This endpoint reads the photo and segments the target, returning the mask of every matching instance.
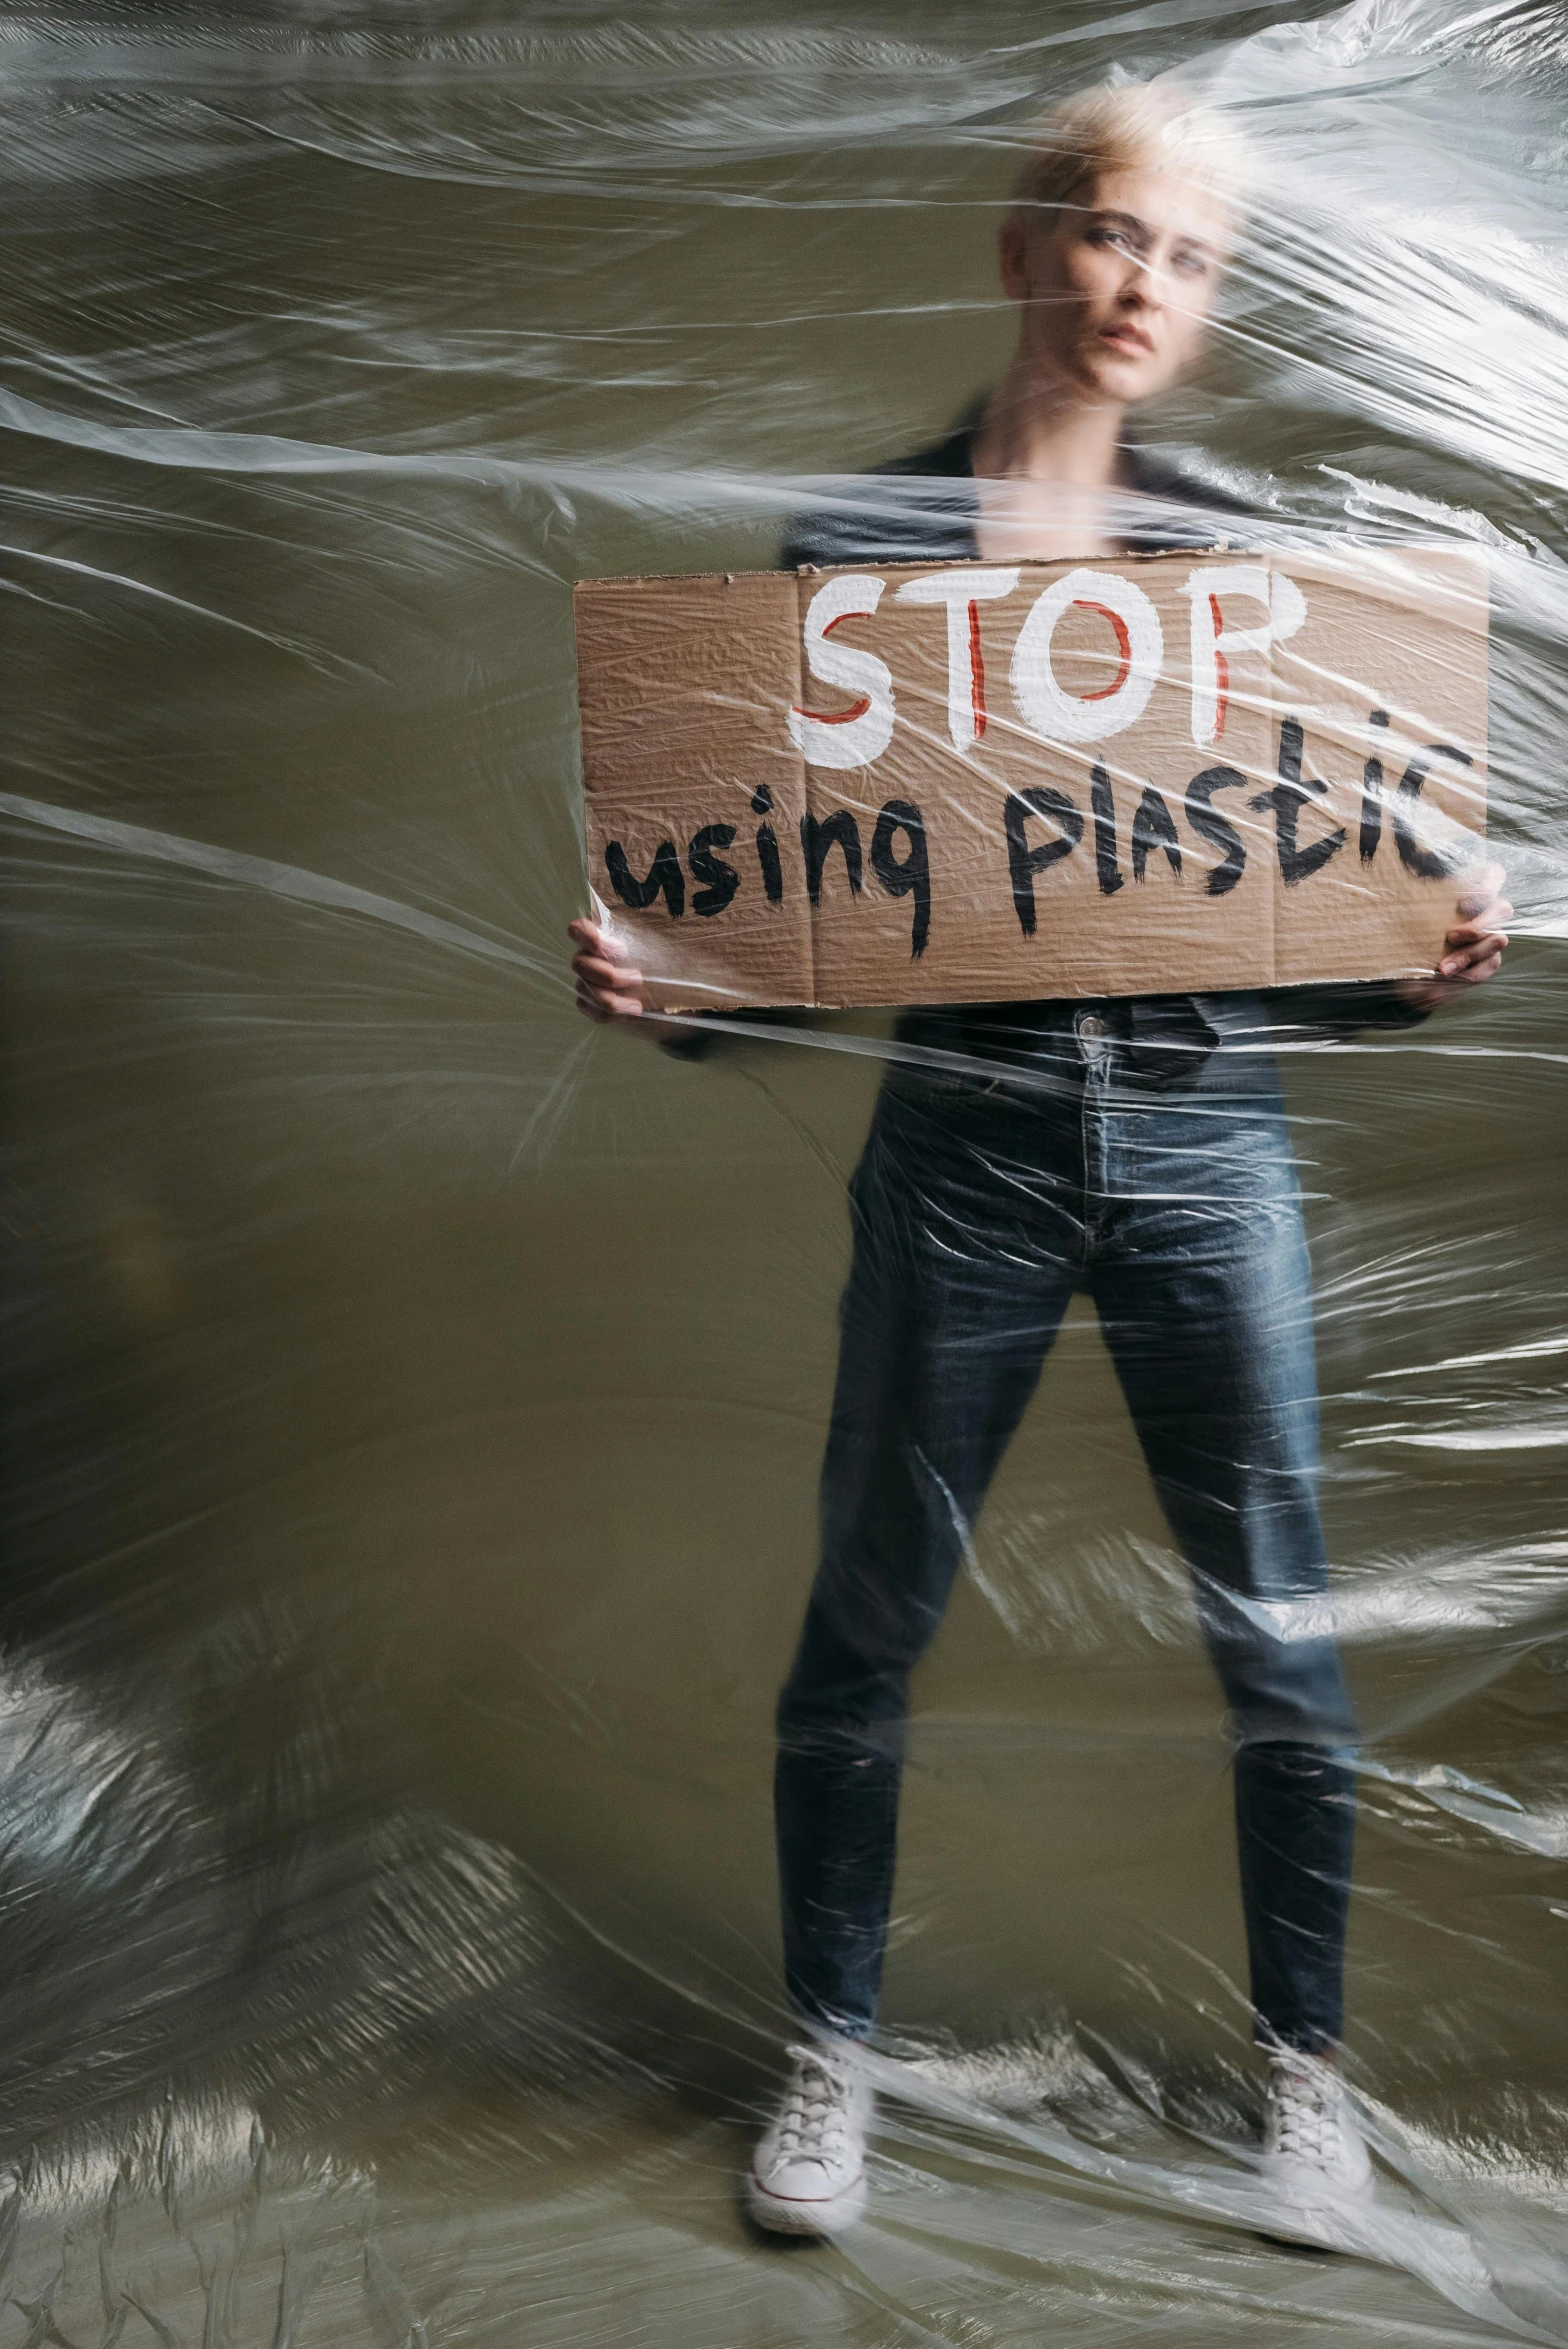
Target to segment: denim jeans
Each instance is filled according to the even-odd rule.
[[[822,1478],[822,1557],[797,1655],[780,1701],[776,1801],[787,1989],[804,2018],[843,2035],[865,2037],[875,2017],[891,1899],[909,1674],[934,1636],[993,1474],[1033,1390],[1071,1294],[1092,1295],[1164,1512],[1192,1571],[1202,1629],[1231,1712],[1239,1857],[1256,2033],[1265,2042],[1315,2051],[1338,2038],[1354,1820],[1353,1717],[1334,1645],[1242,1602],[1311,1598],[1326,1588],[1326,1560],[1315,1494],[1318,1436],[1310,1279],[1293,1158],[1276,1072],[1267,1052],[1216,1052],[1195,1082],[1169,1090],[1140,1079],[1117,1005],[1061,1013],[1026,1065],[989,1075],[899,1064],[888,1074],[851,1192],[855,1257],[843,1302],[839,1376]]]

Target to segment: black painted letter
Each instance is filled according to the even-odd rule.
[[[781,903],[784,895],[782,867],[778,851],[776,834],[772,825],[765,822],[758,827],[756,838],[757,854],[767,900],[772,906]],[[753,795],[751,803],[753,812],[765,816],[773,809],[772,789],[762,784]]]
[[[694,879],[705,884],[692,898],[692,911],[699,916],[715,916],[731,902],[739,886],[739,876],[735,869],[711,853],[714,849],[730,847],[736,835],[736,827],[726,824],[713,824],[702,828],[694,836],[688,852],[688,864]]]
[[[858,895],[862,889],[862,855],[860,839],[854,816],[848,809],[842,809],[820,821],[809,813],[802,817],[800,826],[809,899],[813,907],[820,902],[823,867],[830,848],[835,842],[842,848],[851,892]]]
[[[896,799],[887,801],[880,812],[870,852],[873,871],[884,890],[894,898],[913,893],[915,901],[911,934],[911,957],[917,960],[923,952],[929,935],[931,898],[927,836],[921,812],[915,803]],[[900,861],[892,853],[893,838],[901,830],[909,840],[908,854]]]
[[[685,890],[684,879],[673,842],[666,840],[660,843],[645,880],[638,880],[632,871],[620,841],[612,841],[606,847],[605,860],[611,884],[624,903],[637,910],[647,909],[662,890],[670,916],[679,918],[685,911]]]
[[[1272,790],[1255,796],[1250,805],[1259,812],[1272,808],[1275,814],[1277,850],[1284,886],[1292,888],[1321,869],[1343,847],[1346,835],[1342,826],[1305,848],[1298,846],[1298,824],[1302,807],[1326,792],[1325,782],[1301,779],[1304,733],[1301,722],[1292,716],[1282,721],[1278,766],[1280,780]]]
[[[1083,836],[1084,816],[1064,793],[1044,786],[1009,796],[1005,804],[1004,819],[1013,900],[1023,934],[1028,937],[1036,932],[1036,915],[1033,884],[1034,876],[1073,851]],[[1050,815],[1060,827],[1060,837],[1029,849],[1025,830],[1030,815]]]
[[[1433,760],[1441,756],[1469,768],[1473,763],[1468,754],[1453,745],[1441,743],[1425,746],[1424,755],[1412,761],[1403,775],[1392,803],[1391,815],[1400,861],[1408,872],[1422,879],[1441,879],[1457,868],[1443,855],[1421,847],[1413,820],[1415,807]]]
[[[1118,866],[1114,799],[1108,774],[1103,764],[1098,763],[1091,769],[1090,794],[1094,823],[1096,874],[1099,890],[1108,897],[1124,887],[1124,878]]]
[[[1363,864],[1371,863],[1376,853],[1381,835],[1382,813],[1383,764],[1380,755],[1369,755],[1365,762],[1358,842],[1360,859]],[[1375,709],[1369,713],[1369,724],[1385,729],[1389,723],[1388,712]]]
[[[1236,767],[1222,765],[1209,768],[1192,779],[1185,794],[1185,811],[1193,830],[1211,846],[1223,852],[1222,862],[1207,874],[1206,893],[1218,896],[1230,892],[1240,880],[1246,864],[1245,846],[1235,827],[1212,808],[1212,794],[1220,789],[1245,788],[1247,779]]]
[[[1182,876],[1182,854],[1175,822],[1163,797],[1155,787],[1146,786],[1133,822],[1131,854],[1134,882],[1144,881],[1147,859],[1153,849],[1162,848],[1177,879]]]

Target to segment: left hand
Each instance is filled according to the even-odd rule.
[[[1434,977],[1399,981],[1399,990],[1406,1001],[1431,1011],[1455,999],[1463,989],[1486,981],[1496,974],[1508,943],[1506,927],[1515,910],[1502,894],[1507,874],[1501,864],[1488,863],[1475,876],[1455,907],[1459,920],[1445,935],[1443,954]]]

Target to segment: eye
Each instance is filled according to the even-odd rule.
[[[1202,278],[1210,274],[1211,264],[1204,255],[1196,251],[1179,249],[1172,258],[1171,267],[1175,272],[1191,278]]]
[[[1088,240],[1091,244],[1129,251],[1133,248],[1128,232],[1123,228],[1113,225],[1102,225],[1089,229]]]

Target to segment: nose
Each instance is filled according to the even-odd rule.
[[[1135,257],[1124,279],[1119,298],[1124,307],[1136,309],[1162,306],[1166,293],[1166,279],[1156,263]]]

